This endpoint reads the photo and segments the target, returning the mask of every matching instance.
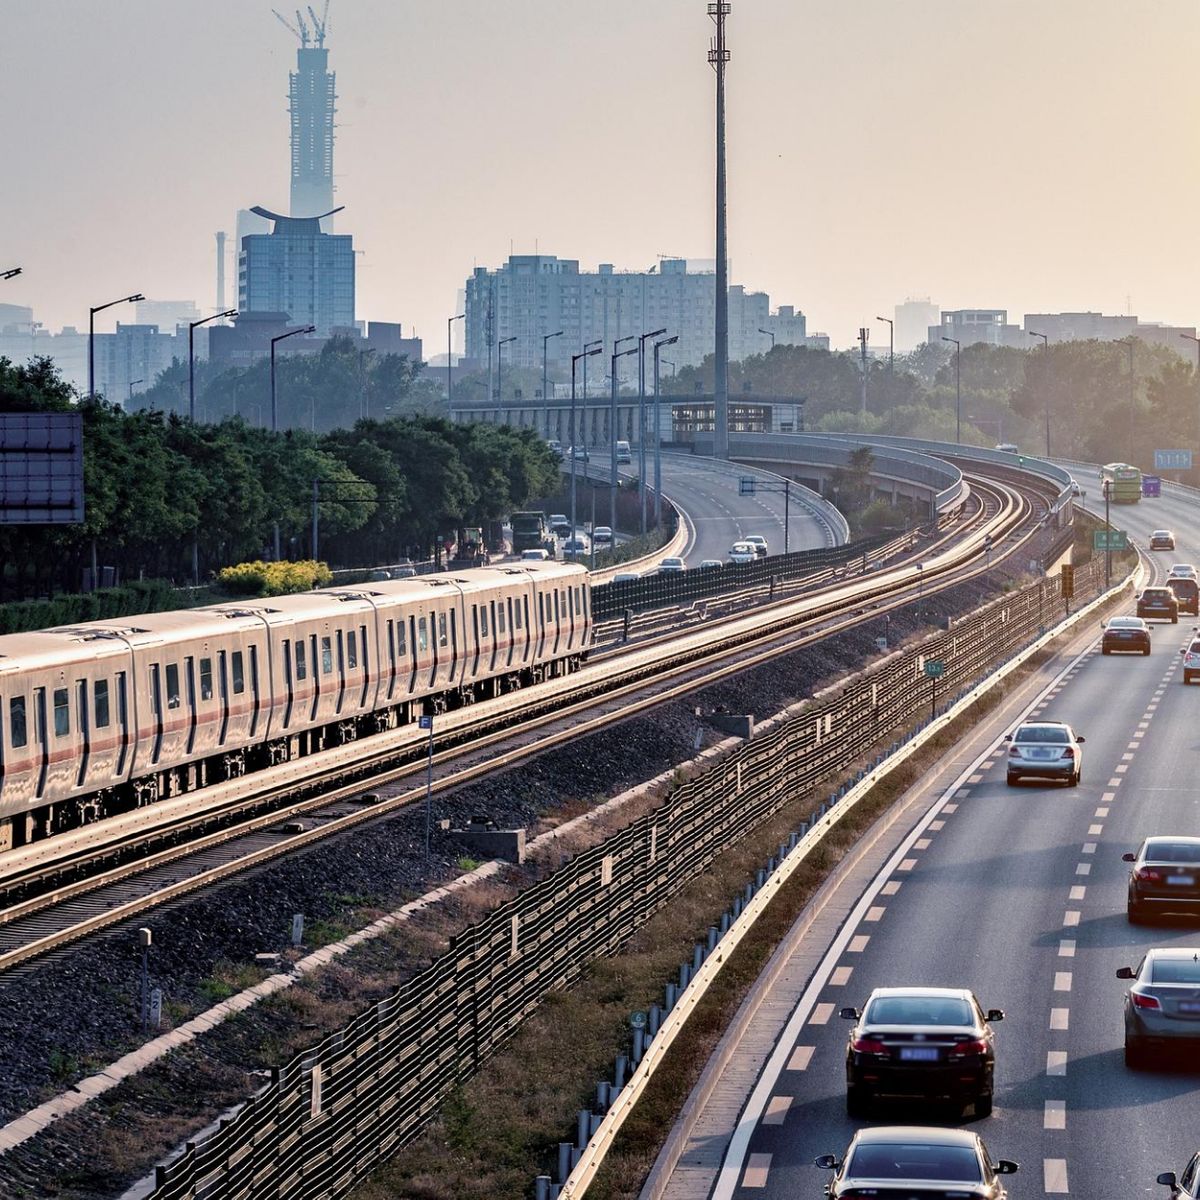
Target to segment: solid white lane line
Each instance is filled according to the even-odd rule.
[[[1044,1173],[1044,1191],[1049,1194],[1064,1194],[1068,1192],[1066,1159],[1045,1158],[1043,1163]]]
[[[865,915],[864,920],[868,922],[879,922],[886,911],[886,906],[872,906]]]
[[[815,1051],[815,1046],[796,1046],[787,1064],[787,1070],[796,1071],[806,1070]]]
[[[821,1003],[816,1005],[811,1015],[809,1023],[815,1025],[823,1025],[827,1024],[835,1009],[835,1005],[831,1003]]]
[[[772,1098],[762,1120],[764,1125],[783,1125],[794,1098],[788,1095],[780,1095]]]
[[[1089,826],[1088,832],[1089,836],[1098,836],[1102,834],[1103,830],[1103,824],[1093,824]]]
[[[1066,1102],[1059,1100],[1046,1100],[1044,1108],[1043,1128],[1049,1130],[1061,1130],[1066,1128]]]
[[[853,968],[849,966],[839,966],[833,972],[829,981],[829,986],[844,986],[849,980],[853,972]]]
[[[1076,950],[1076,939],[1060,939],[1058,954],[1059,957],[1074,957]]]
[[[1091,868],[1091,863],[1080,863],[1076,865],[1075,874],[1078,876],[1086,876],[1090,874]]]
[[[1068,971],[1055,972],[1053,990],[1060,992],[1067,992],[1071,991],[1072,985],[1072,972]]]
[[[881,890],[882,895],[892,896],[898,893],[902,885],[901,881],[895,880],[891,880],[884,884]]]
[[[847,952],[858,953],[864,951],[870,940],[870,935],[857,935],[852,938],[847,948]]]
[[[1069,1028],[1069,1009],[1064,1007],[1050,1009],[1049,1029],[1063,1032]]]
[[[1080,922],[1080,912],[1075,910],[1067,910],[1064,915],[1063,923],[1063,927],[1078,926]]]
[[[741,1185],[746,1188],[766,1188],[772,1156],[770,1153],[753,1153],[748,1156],[747,1164]]]
[[[1051,1050],[1047,1052],[1046,1067],[1046,1074],[1050,1076],[1066,1076],[1068,1056],[1066,1051]]]
[[[1086,885],[1075,885],[1070,890],[1069,899],[1072,901],[1080,901],[1084,900],[1086,892]],[[1076,919],[1076,924],[1079,922]]]

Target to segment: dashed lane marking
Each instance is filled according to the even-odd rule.
[[[802,1071],[807,1069],[815,1051],[815,1046],[796,1046],[787,1064],[787,1069],[793,1071]]]
[[[1060,939],[1058,953],[1058,957],[1074,957],[1076,950],[1076,939]]]
[[[1102,834],[1103,830],[1103,824],[1090,824],[1088,831],[1089,836],[1098,836]]]
[[[892,896],[898,893],[902,885],[902,881],[894,880],[890,880],[884,884],[881,890],[881,895]]]
[[[930,831],[939,831],[944,828],[945,822],[942,820],[935,820],[930,822],[929,827]]]
[[[1109,804],[1115,801],[1116,797],[1115,793],[1107,792],[1102,794],[1100,801],[1101,804]]]
[[[1046,1075],[1051,1076],[1066,1076],[1068,1056],[1066,1051],[1052,1050],[1047,1052],[1046,1065]]]
[[[1069,1027],[1069,1009],[1064,1007],[1057,1007],[1050,1010],[1049,1029],[1057,1031],[1066,1031]]]
[[[1072,972],[1068,971],[1055,972],[1053,990],[1059,992],[1069,992],[1072,988]]]
[[[835,1005],[831,1003],[821,1003],[816,1005],[810,1018],[810,1024],[819,1025],[823,1025],[827,1024],[835,1009]]]
[[[1064,915],[1063,923],[1063,927],[1079,926],[1081,913],[1076,910],[1067,910]]]
[[[907,858],[902,861],[897,868],[897,870],[907,872],[912,870],[916,865],[918,861],[914,858]]]
[[[1086,876],[1090,874],[1091,868],[1091,863],[1080,863],[1076,865],[1075,874],[1078,876]]]
[[[792,1096],[779,1095],[772,1098],[763,1117],[762,1124],[767,1125],[780,1125],[784,1123],[793,1100]]]
[[[1133,753],[1127,752],[1122,754],[1122,761],[1127,762],[1132,761],[1134,757]],[[1117,769],[1118,771],[1124,769],[1118,765]],[[1132,749],[1137,750],[1136,746]]]
[[[1127,772],[1130,764],[1124,763],[1117,765],[1114,770],[1118,774],[1123,774]]]
[[[1069,899],[1072,901],[1083,901],[1086,894],[1086,885],[1073,885],[1070,890]],[[1078,920],[1074,923],[1078,924]]]
[[[943,805],[942,811],[947,814],[952,814],[957,811],[958,804],[952,802]],[[962,795],[961,791],[959,794]]]
[[[870,940],[870,935],[855,935],[851,940],[847,948],[847,952],[856,953],[860,953],[865,950]]]
[[[1099,819],[1107,818],[1110,811],[1108,804],[1097,807],[1094,816]]]
[[[1118,777],[1114,777],[1109,780],[1107,786],[1115,788],[1121,786],[1122,780]]]
[[[983,778],[982,774],[980,772],[976,772],[967,779],[968,784],[977,784],[982,782]]]
[[[1097,843],[1091,842],[1083,843],[1082,850],[1083,854],[1095,854],[1097,847]]]
[[[1061,1130],[1066,1128],[1066,1102],[1059,1100],[1046,1100],[1044,1109],[1043,1128],[1049,1130]]]
[[[1049,1194],[1064,1194],[1068,1192],[1066,1160],[1046,1158],[1043,1163],[1044,1172],[1044,1191]]]
[[[752,1153],[748,1156],[747,1165],[744,1174],[742,1184],[744,1188],[766,1188],[772,1156],[770,1153]]]
[[[829,986],[844,986],[849,980],[853,972],[853,968],[849,966],[839,966],[833,971],[829,981]]]
[[[865,922],[877,922],[881,920],[886,910],[886,906],[872,906],[867,912],[864,918]]]
[[[918,840],[914,843],[914,847],[917,851],[928,849],[931,844],[931,839],[927,838],[923,838]]]

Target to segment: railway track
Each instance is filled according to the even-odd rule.
[[[94,829],[90,844],[64,848],[64,856],[52,864],[34,862],[0,886],[0,973],[7,973],[86,936],[367,822],[424,800],[424,753],[424,733],[406,728],[303,760],[309,778],[280,781],[275,774],[297,774],[294,763],[237,782],[241,796],[215,796],[201,813],[202,793],[102,824],[143,827]],[[604,653],[576,675],[437,718],[447,728],[434,750],[435,792],[443,792],[692,691],[912,602],[914,592],[931,594],[987,571],[991,559],[1019,552],[1047,510],[1044,497],[1031,496],[1006,483],[975,477],[970,483],[980,502],[974,517],[922,549],[919,563],[910,559],[851,580],[833,580],[797,596],[771,602],[705,626],[660,634],[620,651]],[[989,556],[983,548],[988,537],[997,549]],[[233,791],[232,784],[211,791]]]

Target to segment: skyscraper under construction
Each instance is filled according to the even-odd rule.
[[[295,26],[276,12],[278,19],[299,38],[301,44],[297,54],[297,70],[290,74],[289,107],[291,126],[291,171],[290,212],[293,217],[310,217],[326,213],[333,208],[333,157],[335,101],[335,73],[328,71],[328,51],[325,47],[328,0],[322,17],[318,18],[312,7],[308,8],[308,22],[297,10]]]

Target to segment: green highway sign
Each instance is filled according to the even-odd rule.
[[[926,677],[933,678],[940,677],[944,671],[944,664],[942,660],[929,659],[924,662],[924,673]]]
[[[1093,547],[1095,551],[1120,551],[1128,548],[1128,540],[1126,531],[1115,529],[1108,530],[1098,529],[1093,532]]]

